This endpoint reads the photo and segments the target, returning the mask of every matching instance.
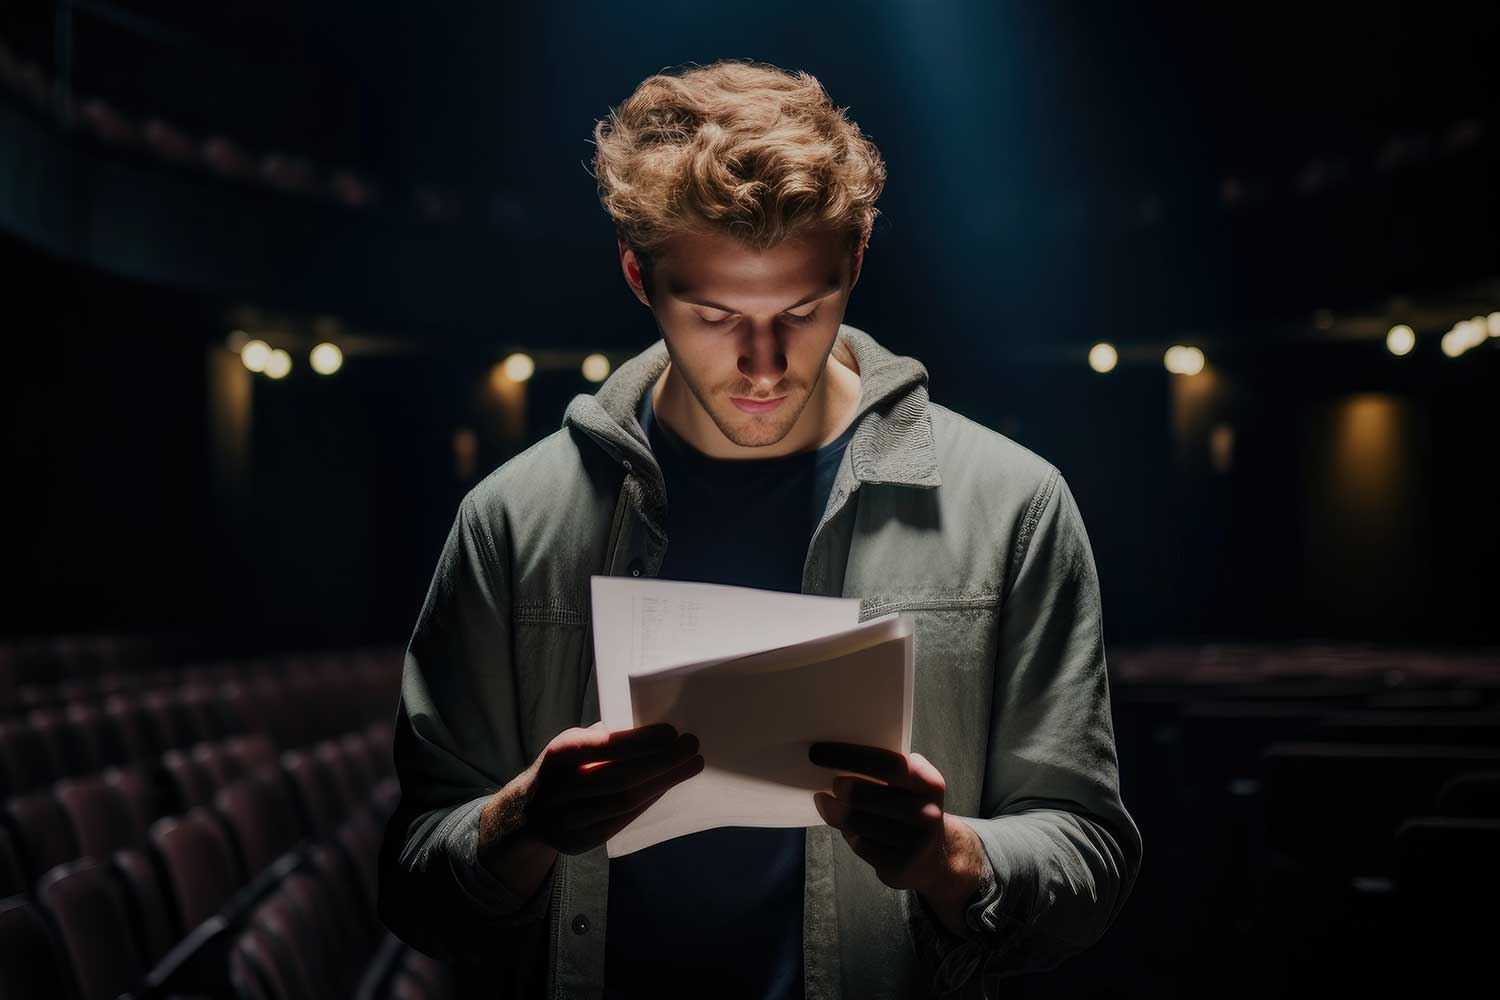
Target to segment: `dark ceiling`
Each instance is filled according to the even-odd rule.
[[[1310,316],[1317,307],[1365,311],[1396,295],[1437,293],[1500,273],[1494,176],[1500,137],[1500,6],[1377,2],[1358,5],[919,3],[757,3],[375,4],[338,0],[128,0],[76,4],[72,73],[77,93],[104,96],[129,115],[161,114],[196,136],[225,132],[252,150],[282,149],[366,172],[388,186],[439,185],[471,219],[493,219],[497,196],[526,206],[522,231],[564,246],[599,248],[600,272],[570,277],[586,302],[624,294],[609,266],[609,233],[587,172],[591,128],[649,72],[737,55],[813,71],[883,149],[892,170],[873,250],[889,254],[880,281],[903,283],[903,302],[1022,343],[1071,323],[1109,323],[1140,337],[1158,327],[1235,329]],[[52,58],[52,4],[32,1],[7,8],[0,30],[42,61]]]

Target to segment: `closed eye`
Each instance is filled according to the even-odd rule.
[[[810,313],[800,314],[784,313],[783,318],[794,325],[804,325],[810,323],[816,316],[818,311],[815,307]],[[716,326],[728,323],[734,317],[728,316],[719,319],[710,319],[699,314],[698,318],[704,325]]]

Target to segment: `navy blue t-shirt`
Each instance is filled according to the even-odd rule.
[[[605,1000],[687,993],[698,996],[800,999],[804,994],[802,945],[805,829],[733,826],[679,836],[610,861],[605,976]],[[771,459],[721,460],[703,455],[654,418],[649,390],[640,407],[640,419],[665,477],[667,551],[658,577],[800,593],[804,563],[813,531],[822,516],[844,448],[852,436],[855,424],[821,449]]]

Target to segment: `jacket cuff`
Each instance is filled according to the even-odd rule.
[[[983,921],[983,914],[997,905],[1004,891],[1004,884],[986,852],[984,870],[979,887],[969,901],[964,911],[965,933],[957,936],[947,927],[920,893],[910,893],[914,900],[910,907],[913,931],[918,941],[937,961],[931,984],[941,994],[952,993],[968,983],[988,955],[998,947],[998,935]]]
[[[985,962],[1004,954],[1008,972],[1047,971],[1081,948],[1060,937],[1055,923],[1044,928],[1042,920],[1056,900],[1056,889],[1047,876],[1055,847],[1016,822],[1017,816],[1000,816],[988,819],[963,817],[975,830],[1004,890],[971,908],[971,924],[977,926],[987,952]]]
[[[530,898],[523,897],[509,889],[477,860],[477,845],[482,808],[488,799],[485,795],[455,809],[447,840],[449,862],[459,888],[475,907],[491,917],[505,917],[507,923],[519,923],[541,918],[546,914],[551,897],[554,881],[553,871],[549,871],[542,883]]]

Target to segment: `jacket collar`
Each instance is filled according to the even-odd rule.
[[[917,359],[891,352],[862,330],[842,323],[834,349],[845,361],[852,361],[860,376],[861,396],[855,420],[858,425],[848,447],[850,471],[858,482],[933,487],[941,485],[932,433],[927,390],[928,371]],[[615,370],[595,394],[577,394],[565,411],[563,426],[577,426],[617,461],[642,474],[654,488],[661,489],[662,476],[637,415],[642,396],[653,385],[670,360],[664,340],[660,339]]]

